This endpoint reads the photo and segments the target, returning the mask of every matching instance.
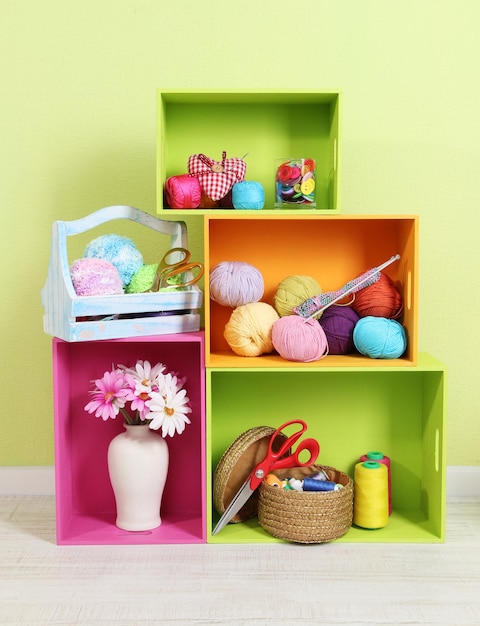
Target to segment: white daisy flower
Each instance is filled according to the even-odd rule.
[[[172,437],[176,433],[181,434],[184,430],[186,425],[191,423],[186,414],[193,412],[189,405],[188,407],[189,400],[184,389],[177,390],[177,386],[176,377],[172,377],[162,391],[151,393],[151,399],[145,402],[150,411],[148,418],[150,421],[150,428],[154,430],[162,429],[162,436],[165,437],[168,435]],[[167,378],[170,374],[164,377]]]

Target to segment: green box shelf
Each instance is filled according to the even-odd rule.
[[[297,211],[334,213],[340,211],[340,93],[335,91],[198,91],[158,90],[157,92],[157,211],[178,214],[177,210],[165,209],[163,203],[164,184],[168,177],[187,173],[188,158],[192,154],[202,153],[215,160],[221,160],[222,151],[226,151],[228,157],[245,157],[247,165],[246,179],[261,182],[265,192],[265,211],[281,211],[285,209],[274,209],[274,159],[305,157],[316,159],[316,209],[299,209]],[[211,212],[211,210],[195,209],[187,212]]]
[[[380,450],[391,458],[393,512],[385,529],[371,531],[354,527],[338,541],[355,542],[415,542],[432,543],[445,541],[445,394],[446,374],[444,366],[430,355],[420,353],[417,367],[377,368],[318,368],[264,369],[260,370],[207,368],[207,541],[213,543],[263,543],[280,541],[265,533],[255,518],[245,523],[230,524],[214,537],[210,534],[219,516],[212,505],[212,481],[215,468],[223,452],[238,435],[252,427],[262,425],[277,427],[287,420],[301,418],[309,425],[306,435],[318,439],[321,449],[318,463],[335,467],[353,477],[355,465],[361,456],[370,450]]]

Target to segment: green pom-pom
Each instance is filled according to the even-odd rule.
[[[158,266],[158,264],[146,264],[136,271],[129,284],[125,289],[125,293],[142,293],[149,290],[152,286]]]
[[[133,276],[128,286],[125,288],[125,292],[130,294],[146,292],[150,290],[153,284],[157,270],[159,264],[148,264],[142,266]],[[181,284],[184,280],[184,272],[170,277],[167,281],[169,285],[173,286]],[[172,291],[171,287],[167,287],[159,289],[159,292],[166,291]]]

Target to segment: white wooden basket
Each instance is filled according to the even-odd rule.
[[[74,342],[142,336],[170,334],[200,330],[200,311],[204,294],[195,284],[183,290],[151,293],[128,294],[107,296],[78,296],[75,292],[70,275],[67,247],[67,237],[82,233],[111,220],[122,218],[132,220],[171,238],[163,247],[165,251],[174,247],[188,247],[186,223],[182,221],[161,220],[130,206],[111,206],[99,210],[77,221],[55,221],[52,228],[51,249],[47,279],[41,293],[44,310],[44,332],[69,342]],[[117,319],[124,315],[129,315],[128,319]]]

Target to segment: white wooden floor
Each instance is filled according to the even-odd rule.
[[[480,625],[480,500],[455,499],[447,503],[447,544],[347,544],[335,543],[313,546],[286,545],[114,546],[60,547],[55,544],[54,497],[32,496],[0,496],[0,624],[21,626],[38,625],[187,625],[258,626],[311,625],[418,625]]]

